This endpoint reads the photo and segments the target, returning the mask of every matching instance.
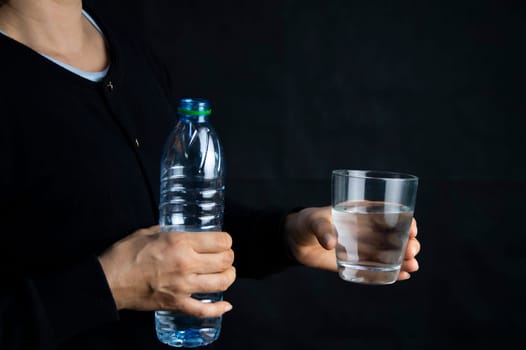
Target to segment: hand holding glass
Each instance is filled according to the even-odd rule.
[[[336,252],[339,276],[344,280],[352,282],[367,284],[390,284],[396,281],[403,261],[414,211],[418,181],[416,176],[401,173],[365,170],[333,170],[332,175],[332,215],[333,223],[337,233],[338,241]]]

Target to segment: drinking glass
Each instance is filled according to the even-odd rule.
[[[396,281],[403,261],[414,211],[418,184],[418,176],[396,172],[368,170],[332,170],[332,219],[337,235],[338,243],[336,249],[336,255],[339,275],[343,280],[353,282],[365,284],[390,284]]]

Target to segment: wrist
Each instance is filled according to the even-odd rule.
[[[97,257],[97,258],[104,274],[113,298],[114,302],[116,306],[117,310],[121,310],[125,308],[123,304],[122,299],[119,295],[119,290],[120,290],[117,286],[117,282],[115,277],[114,268],[114,264],[111,258],[107,254],[103,254]]]
[[[301,264],[297,258],[295,252],[295,243],[294,236],[297,229],[297,222],[299,213],[304,207],[296,207],[289,211],[285,218],[282,226],[283,228],[283,233],[282,235],[288,260],[292,262],[296,265],[300,265]]]

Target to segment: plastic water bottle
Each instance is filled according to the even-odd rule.
[[[179,119],[166,144],[161,162],[160,223],[162,232],[177,231],[195,232],[204,231],[221,231],[223,220],[224,198],[224,163],[221,144],[217,134],[209,119],[211,111],[209,102],[204,99],[183,99],[179,101],[178,113]],[[177,347],[195,347],[209,345],[218,338],[221,330],[222,317],[201,319],[170,311],[155,311],[155,322],[158,339],[165,344]],[[209,293],[207,294],[194,294],[193,297],[204,302],[214,302],[222,300],[222,293]]]

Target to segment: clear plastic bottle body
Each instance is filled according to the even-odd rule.
[[[159,223],[163,232],[176,231],[194,232],[207,231],[221,231],[223,222],[224,200],[224,162],[221,144],[217,134],[209,120],[210,109],[208,101],[200,99],[182,99],[178,110],[179,118],[178,123],[168,138],[161,161],[161,184],[159,213]],[[155,321],[157,336],[162,343],[177,347],[195,347],[208,345],[218,338],[221,330],[222,317],[201,319],[174,312],[160,310],[155,312]],[[210,293],[208,294],[195,294],[192,296],[204,302],[215,302],[222,299],[222,293]]]

